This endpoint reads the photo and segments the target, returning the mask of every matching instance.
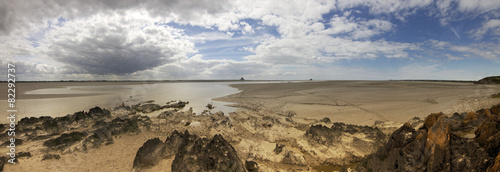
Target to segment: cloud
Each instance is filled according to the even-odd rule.
[[[365,20],[359,18],[349,17],[350,13],[344,13],[344,15],[342,16],[335,15],[335,16],[331,18],[329,24],[331,27],[325,30],[324,32],[332,35],[347,34],[354,39],[368,38],[393,30],[393,24],[389,21],[377,19]]]
[[[12,30],[24,31],[28,31],[36,26],[45,24],[46,21],[56,18],[63,17],[69,20],[88,17],[100,12],[113,10],[116,11],[135,9],[147,9],[147,13],[154,17],[161,17],[166,22],[173,22],[211,27],[215,25],[223,30],[234,27],[231,22],[236,22],[237,18],[221,18],[217,16],[220,13],[226,11],[232,4],[225,0],[216,1],[200,0],[201,1],[153,0],[140,1],[132,0],[110,0],[106,1],[94,0],[81,1],[73,0],[51,0],[34,2],[27,0],[19,0],[17,1],[0,1],[0,34],[9,34]]]
[[[482,13],[492,11],[490,10],[495,10],[499,8],[500,8],[500,1],[496,0],[458,0],[458,9],[463,12],[478,12]]]
[[[477,39],[481,39],[483,38],[485,34],[490,33],[491,35],[500,36],[500,19],[491,19],[486,22],[479,28],[470,32],[472,37]]]
[[[103,75],[111,74],[118,75],[130,74],[139,71],[156,67],[165,64],[174,62],[179,59],[184,58],[186,54],[195,52],[193,43],[183,38],[183,31],[167,26],[161,26],[155,25],[153,21],[147,20],[147,16],[142,16],[129,11],[125,17],[115,13],[109,14],[97,14],[91,17],[66,22],[63,26],[55,27],[46,35],[46,39],[41,44],[40,48],[44,54],[64,64],[67,72],[74,73],[85,73]]]
[[[433,51],[433,56],[437,56],[436,52],[437,53],[443,53],[443,51],[447,51],[462,54],[462,56],[472,58],[481,58],[491,60],[496,60],[500,59],[500,46],[499,44],[491,43],[478,43],[466,45],[456,45],[449,42],[440,41],[434,40],[430,40],[427,42],[431,49],[436,49],[439,51]],[[458,58],[453,58],[456,59]]]

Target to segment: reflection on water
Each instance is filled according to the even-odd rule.
[[[19,121],[22,117],[31,116],[37,117],[42,116],[64,116],[78,111],[87,110],[95,106],[105,107],[109,109],[118,106],[123,102],[127,105],[130,105],[149,100],[154,100],[156,104],[163,105],[172,100],[181,100],[190,102],[186,108],[193,107],[194,112],[199,113],[208,108],[204,107],[209,103],[213,103],[216,108],[212,111],[222,111],[226,113],[235,111],[235,108],[227,106],[231,103],[214,101],[211,99],[231,94],[237,93],[238,89],[230,87],[229,84],[237,84],[242,82],[187,82],[185,83],[163,83],[147,84],[125,85],[74,86],[59,88],[54,88],[40,89],[27,92],[26,94],[93,94],[92,96],[85,96],[58,98],[34,99],[20,99],[16,100],[17,118]],[[7,123],[7,118],[1,118],[0,123]],[[2,111],[6,111],[7,107],[2,106]]]

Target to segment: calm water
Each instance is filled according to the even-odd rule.
[[[172,100],[179,100],[191,102],[185,107],[186,111],[191,106],[195,112],[199,113],[208,108],[204,107],[210,102],[216,107],[213,111],[222,111],[226,113],[234,111],[237,109],[227,106],[231,103],[214,101],[213,98],[222,97],[230,94],[239,93],[238,89],[230,87],[229,84],[250,83],[258,83],[256,82],[188,82],[184,83],[162,83],[148,84],[126,85],[110,85],[88,86],[71,86],[60,88],[54,88],[40,89],[27,92],[26,94],[97,94],[92,96],[81,96],[65,98],[29,99],[20,99],[16,100],[17,112],[17,120],[29,116],[37,117],[42,116],[54,116],[52,117],[62,116],[83,110],[87,111],[94,106],[98,106],[110,109],[120,105],[124,101],[126,106],[150,100],[154,100],[156,104],[163,105]],[[0,123],[7,123],[7,118],[0,118]],[[4,113],[7,109],[7,105],[0,108]],[[161,112],[149,114],[150,115],[156,115]],[[5,100],[3,104],[7,104]]]

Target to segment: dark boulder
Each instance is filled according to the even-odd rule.
[[[172,164],[172,171],[184,172],[199,171],[227,171],[242,172],[246,171],[245,167],[239,158],[235,149],[220,135],[215,135],[212,139],[208,140],[208,139],[199,138],[195,140],[186,139],[186,142],[182,144],[178,151]]]
[[[326,124],[332,123],[331,122],[331,120],[327,117],[324,118],[319,121],[322,122]]]
[[[190,135],[188,131],[187,130],[183,133],[176,131],[178,130],[173,130],[175,131],[165,140],[165,148],[166,152],[165,154],[165,158],[169,158],[173,156],[178,152],[180,147],[187,141],[190,140],[196,140],[198,137],[194,135]]]
[[[258,172],[259,170],[258,163],[254,161],[251,161],[247,160],[246,162],[245,160],[245,165],[246,169],[250,172]]]
[[[160,162],[159,161],[163,159],[165,155],[165,144],[158,138],[153,138],[155,139],[150,139],[143,144],[143,145],[137,152],[134,160],[133,167],[136,168],[148,167],[156,165]]]

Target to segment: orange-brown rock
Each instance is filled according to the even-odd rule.
[[[498,154],[498,155],[495,159],[494,164],[487,169],[487,172],[499,172],[500,170],[500,154]]]

